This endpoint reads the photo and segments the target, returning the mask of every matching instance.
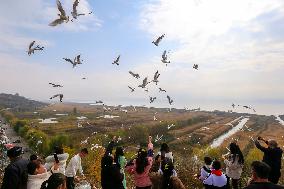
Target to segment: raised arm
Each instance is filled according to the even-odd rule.
[[[149,136],[148,141],[148,147],[147,151],[148,157],[153,157],[154,155],[153,147],[152,138],[153,137]]]
[[[263,152],[266,152],[267,150],[268,149],[262,146],[261,145],[258,140],[255,140],[255,146],[260,150]]]

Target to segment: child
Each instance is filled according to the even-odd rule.
[[[211,168],[212,160],[210,157],[206,156],[205,158],[204,156],[204,161],[205,165],[201,168],[201,171],[199,177],[200,180],[203,181],[209,176],[211,172]]]
[[[214,162],[213,160],[212,169],[210,174],[203,182],[203,184],[208,185],[213,189],[224,189],[226,188],[227,180],[226,175],[222,173],[221,169],[221,165],[220,161],[216,160]]]

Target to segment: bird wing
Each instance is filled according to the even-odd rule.
[[[167,94],[167,98],[170,103],[171,100],[170,96],[168,96]]]
[[[71,64],[75,64],[74,63],[71,59],[67,58],[63,58],[64,60],[71,63]]]
[[[29,46],[29,48],[30,50],[33,45],[34,45],[35,41],[32,41]]]
[[[60,19],[57,19],[50,23],[49,26],[55,26],[59,24],[61,24],[65,21],[63,20],[59,18]]]
[[[58,0],[57,1],[57,5],[58,9],[60,12],[62,16],[66,16],[66,14],[64,10],[60,1]]]
[[[73,9],[72,16],[75,18],[77,15],[77,7],[79,3],[79,0],[75,0],[73,4]]]
[[[59,96],[61,95],[59,94],[57,94],[53,96],[52,95],[51,99],[54,98],[58,97]]]
[[[116,60],[117,63],[120,59],[120,55],[119,55]]]
[[[143,85],[146,86],[147,84],[147,76],[143,81]]]
[[[165,49],[162,55],[162,59],[164,60],[168,59],[167,58],[166,54],[167,52]]]

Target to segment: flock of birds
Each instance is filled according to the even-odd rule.
[[[58,16],[60,17],[56,19],[49,24],[49,26],[56,26],[64,23],[68,23],[69,21],[69,17],[66,13],[60,1],[58,0],[56,0],[57,7],[59,12]],[[92,14],[92,12],[86,13],[78,13],[77,9],[79,4],[79,0],[75,0],[73,4],[73,8],[71,14],[72,17],[71,22],[72,22],[77,19],[78,19],[79,16],[83,16],[87,15]],[[43,46],[35,45],[36,41],[32,41],[29,45],[28,50],[27,52],[29,56],[35,53],[35,51],[40,51],[44,50],[44,47]],[[83,60],[81,59],[81,55],[79,54],[73,59],[67,58],[63,58],[66,62],[71,63],[73,68],[74,68],[78,65],[82,64]],[[62,102],[64,95],[62,94],[56,94],[49,98],[51,99],[56,98],[58,97],[60,102]],[[63,87],[62,85],[53,83],[48,83],[54,87],[54,88]],[[85,77],[81,78],[84,80],[87,78]]]
[[[242,107],[246,109],[253,110],[253,112],[257,112],[256,111],[253,107],[246,105],[237,105],[238,107]],[[232,106],[234,108],[237,106],[233,103]]]
[[[68,23],[70,18],[69,17],[63,7],[60,1],[61,0],[56,0],[57,8],[59,12],[58,14],[58,18],[53,21],[48,25],[53,27],[60,25],[64,23]],[[154,76],[152,81],[149,81],[147,76],[143,79],[142,84],[138,85],[138,87],[144,89],[144,91],[149,92],[149,90],[147,87],[150,83],[154,83],[158,85],[160,74],[158,69],[154,75]],[[72,22],[77,19],[81,16],[86,16],[84,15],[92,14],[92,12],[86,13],[78,13],[77,9],[79,4],[79,0],[75,0],[73,3],[73,8],[71,14],[72,18],[71,20]],[[83,61],[81,58],[81,54],[77,55],[73,58],[64,58],[62,59],[71,64],[73,68],[83,63]],[[35,53],[35,51],[40,51],[44,50],[44,46],[35,45],[36,41],[32,41],[29,46],[28,49],[28,54],[29,56]],[[171,62],[168,57],[169,51],[165,50],[164,50],[161,58],[161,62],[165,64],[166,66]],[[165,34],[163,34],[153,41],[152,42],[154,45],[158,47],[162,40],[165,36]],[[62,102],[64,95],[62,94],[56,94],[52,96],[51,95],[50,99],[59,98],[59,101]],[[114,61],[111,63],[114,65],[120,66],[120,61],[121,55],[118,55]],[[134,78],[139,79],[140,75],[131,71],[129,71],[129,75],[130,73]],[[168,95],[166,97],[170,106],[174,102],[172,98]],[[54,87],[54,88],[63,87],[62,85],[53,83],[48,83]],[[156,97],[155,97],[149,96],[149,100],[151,104],[152,103],[158,98]],[[130,86],[127,87],[130,89],[130,92],[134,92],[137,88]],[[159,87],[159,92],[167,92],[166,90]],[[194,63],[193,68],[197,70],[198,70],[198,65]],[[86,79],[84,76],[82,79]]]
[[[157,86],[160,93],[166,93],[168,91],[158,86],[160,75],[158,69],[151,80],[146,77],[143,79],[141,84],[136,87],[143,89],[145,92],[149,92],[148,87],[150,83],[154,83]],[[69,17],[66,13],[60,1],[61,0],[56,0],[57,7],[59,12],[58,17],[48,25],[53,27],[69,22]],[[72,17],[71,22],[77,19],[81,16],[86,16],[84,15],[92,14],[92,12],[86,13],[78,13],[77,9],[79,4],[79,0],[75,0],[73,4],[73,8],[71,14]],[[83,60],[81,58],[81,54],[77,54],[74,58],[63,58],[66,62],[71,64],[73,68],[81,64],[83,64]],[[36,41],[32,41],[29,46],[27,51],[29,56],[35,53],[35,51],[40,51],[44,50],[44,46],[36,45]],[[161,62],[167,66],[172,62],[169,59],[169,55],[170,51],[168,50],[164,50],[161,57]],[[163,39],[164,39],[166,35],[162,33],[162,35],[156,38],[152,43],[158,48],[160,44]],[[62,102],[64,95],[62,94],[56,94],[52,96],[51,95],[50,99],[59,98],[59,101]],[[112,63],[114,65],[119,66],[121,59],[121,55],[118,55]],[[140,79],[140,75],[138,73],[134,73],[132,70],[128,73],[136,79]],[[54,88],[60,88],[64,86],[59,84],[49,82],[49,84]],[[150,104],[154,103],[158,98],[154,96],[149,96],[149,102]],[[170,106],[174,101],[169,95],[165,95]],[[96,104],[102,104],[104,107],[104,111],[109,111],[110,109],[105,107],[103,101],[99,100],[100,101],[96,101]],[[135,92],[136,88],[132,86],[128,86],[131,93]],[[194,64],[192,69],[198,70],[200,65]],[[255,112],[253,108],[249,106],[241,106],[247,109],[251,109]],[[164,136],[157,136],[156,138],[157,142],[159,140]],[[168,125],[168,130],[176,125]],[[154,121],[158,120],[154,114]],[[236,104],[232,104],[232,107],[235,108]],[[82,79],[86,79],[84,76]],[[79,124],[78,127],[82,127]],[[127,113],[127,110],[124,112]]]

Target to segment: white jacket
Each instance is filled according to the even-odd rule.
[[[169,153],[165,153],[165,157],[171,159],[172,163],[174,160],[172,152],[167,152]],[[159,150],[158,155],[161,155],[161,153]]]
[[[209,177],[206,178],[203,182],[204,184],[213,186],[218,187],[224,187],[227,183],[227,179],[225,175],[223,174],[220,176],[218,176],[214,174],[210,174]]]
[[[199,179],[202,181],[206,179],[206,178],[211,174],[207,172],[204,168],[203,166],[200,171],[200,175]],[[211,166],[207,165],[203,165],[209,170],[211,170]]]
[[[57,172],[64,174],[65,176],[66,163],[69,156],[68,152],[63,154],[57,154],[57,156],[59,160],[59,171]],[[50,171],[52,166],[53,166],[55,161],[54,156],[55,155],[51,155],[45,158],[46,163],[44,164],[46,165],[44,165],[47,170]]]
[[[71,158],[71,159],[68,164],[65,172],[65,176],[68,177],[75,177],[78,170],[80,174],[83,175],[83,172],[81,164],[81,158],[78,154]]]
[[[232,158],[230,158],[230,160],[225,159],[224,162],[226,166],[226,175],[231,178],[234,179],[240,179],[242,172],[243,165],[238,162],[239,159],[237,155],[236,157],[234,163]]]
[[[28,189],[40,189],[43,182],[47,180],[49,179],[47,178],[49,178],[51,174],[50,172],[46,172],[46,173],[35,175],[28,175],[27,188]]]

